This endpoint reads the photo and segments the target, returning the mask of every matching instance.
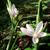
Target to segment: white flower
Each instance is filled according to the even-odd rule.
[[[42,32],[41,33],[43,26],[43,22],[41,21],[42,22],[38,23],[35,29],[35,31],[32,26],[28,24],[26,24],[26,28],[22,27],[20,28],[23,33],[25,33],[25,35],[32,36],[32,40],[34,44],[38,43],[40,37],[43,37],[47,35],[46,33]]]
[[[11,7],[7,5],[7,9],[9,13],[10,16],[12,16],[16,17],[18,15],[18,11],[14,4],[11,6]]]

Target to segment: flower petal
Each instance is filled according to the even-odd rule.
[[[33,36],[32,40],[34,44],[38,43],[39,39],[34,37]]]
[[[26,34],[27,33],[27,29],[23,27],[21,27],[20,30],[24,33]]]
[[[14,4],[12,6],[12,15],[16,17],[18,15],[18,11]]]
[[[26,24],[27,30],[32,31],[30,32],[34,32],[34,30],[32,26],[28,24]]]
[[[25,28],[23,27],[20,28],[20,29],[24,34],[25,35],[32,36],[32,33]]]
[[[37,24],[35,31],[36,33],[40,33],[43,27],[43,22],[41,20],[41,22]]]
[[[42,32],[40,33],[39,33],[38,37],[43,37],[47,35],[47,33]]]
[[[27,29],[27,34],[25,35],[32,36],[33,36],[33,32],[32,32],[28,30]]]

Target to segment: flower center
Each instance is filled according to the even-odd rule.
[[[37,37],[38,36],[36,32],[35,34],[34,32],[33,37]]]

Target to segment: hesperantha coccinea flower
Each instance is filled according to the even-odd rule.
[[[8,6],[7,4],[7,9],[9,13],[10,16],[16,17],[17,16],[19,11],[17,9],[13,3],[11,6]]]
[[[40,37],[43,37],[47,35],[47,33],[43,32],[42,33],[43,26],[43,22],[42,21],[37,24],[35,29],[33,29],[33,28],[30,24],[26,24],[26,28],[22,27],[20,29],[24,34],[32,37],[32,40],[34,44],[38,43]]]

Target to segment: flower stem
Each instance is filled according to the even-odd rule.
[[[36,17],[36,24],[39,23],[39,18],[40,20],[39,16],[40,18],[40,8],[41,0],[39,0],[38,5],[38,13]]]
[[[34,44],[34,46],[33,50],[37,50],[37,44]]]
[[[6,50],[9,50],[11,42],[13,35],[14,34],[12,34],[7,46]]]
[[[15,44],[17,39],[17,36],[11,48],[11,50],[13,50]]]

